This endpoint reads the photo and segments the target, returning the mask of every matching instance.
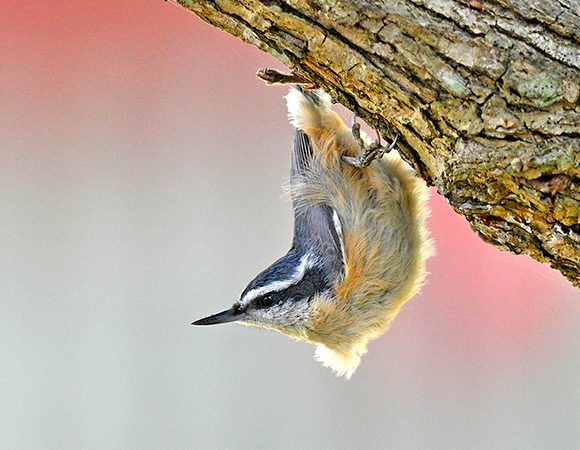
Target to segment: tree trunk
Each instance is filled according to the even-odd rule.
[[[374,0],[176,0],[204,20],[272,54],[299,75],[319,85],[385,135],[400,134],[398,150],[428,182],[434,186],[486,241],[515,253],[526,254],[561,271],[575,285],[580,287],[580,106],[580,3],[576,0]]]

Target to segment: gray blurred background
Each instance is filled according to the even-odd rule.
[[[388,334],[373,342],[351,382],[339,379],[312,359],[313,347],[271,332],[234,325],[193,329],[189,322],[230,306],[250,279],[288,249],[292,231],[291,207],[282,197],[281,184],[287,181],[292,130],[287,121],[282,88],[268,88],[253,77],[257,67],[282,67],[270,57],[210,27],[185,10],[161,1],[96,2],[3,0],[0,13],[0,449],[578,449],[580,443],[580,295],[558,273],[526,257],[507,254],[483,243],[434,191],[430,224],[439,254],[429,262],[429,284],[404,309]]]

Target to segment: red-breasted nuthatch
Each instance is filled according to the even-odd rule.
[[[384,333],[405,302],[418,292],[425,278],[425,261],[433,250],[425,225],[428,195],[426,185],[394,150],[380,158],[386,150],[377,143],[363,144],[357,123],[350,130],[332,109],[330,95],[319,89],[309,90],[299,85],[292,88],[286,97],[290,120],[296,129],[292,154],[290,191],[295,213],[294,238],[289,252],[251,281],[232,308],[197,321],[193,325],[207,325],[234,322],[276,330],[294,338],[316,343],[316,358],[340,376],[351,377],[367,349],[368,341]]]

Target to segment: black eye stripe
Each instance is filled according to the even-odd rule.
[[[312,297],[316,293],[328,289],[328,283],[323,277],[319,268],[311,268],[304,274],[303,278],[298,281],[294,284],[283,290],[269,292],[262,295],[253,300],[252,305],[255,309],[265,309],[269,308],[275,304],[282,304],[283,302],[296,301],[303,299]]]
[[[256,309],[262,309],[267,308],[271,306],[278,301],[279,293],[277,292],[272,292],[263,295],[254,300],[254,305]]]

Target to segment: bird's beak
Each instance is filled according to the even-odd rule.
[[[192,323],[192,325],[212,325],[226,323],[235,321],[239,320],[244,316],[243,312],[238,309],[232,308],[221,312],[198,320]]]

